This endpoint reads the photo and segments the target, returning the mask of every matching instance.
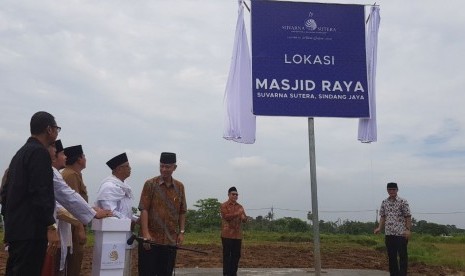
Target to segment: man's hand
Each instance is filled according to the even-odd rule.
[[[411,235],[411,231],[407,229],[406,229],[403,234],[404,238],[405,237],[408,241]]]
[[[95,218],[100,219],[113,216],[112,212],[109,210],[105,210],[97,207],[93,207],[96,212]]]
[[[182,245],[182,244],[184,240],[184,233],[179,233],[177,236],[176,246],[177,245]]]
[[[48,229],[47,232],[47,237],[48,243],[47,254],[55,255],[56,253],[58,248],[61,248],[61,242],[58,233],[57,229]]]
[[[151,241],[153,240],[150,234],[146,233],[148,234],[143,234],[142,236],[144,240]],[[147,242],[145,242],[144,241],[143,246],[145,250],[150,250],[151,248],[151,244]]]
[[[378,227],[374,229],[374,234],[377,234],[381,232],[381,231],[380,227]]]
[[[87,240],[86,232],[84,227],[81,223],[80,225],[76,227],[77,235],[80,244],[86,244]]]

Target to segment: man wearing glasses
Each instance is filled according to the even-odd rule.
[[[172,276],[176,258],[176,250],[171,246],[181,245],[184,240],[185,222],[185,216],[187,211],[184,184],[171,176],[177,167],[176,162],[176,153],[162,152],[160,158],[160,175],[146,181],[142,191],[139,206],[141,213],[140,221],[141,225],[141,235],[144,239],[153,241],[158,246],[152,246],[148,243],[139,243],[139,259],[138,267],[140,276]]]
[[[2,215],[4,216],[5,242],[9,245],[7,262],[5,275],[40,275],[46,252],[47,246],[56,248],[60,243],[54,217],[55,202],[54,193],[52,162],[47,147],[55,141],[61,128],[57,126],[54,116],[44,111],[39,111],[32,116],[30,123],[30,130],[31,136],[12,158],[1,195],[2,201]]]
[[[228,200],[221,204],[221,208],[222,228],[221,235],[223,250],[223,275],[232,276],[236,276],[238,268],[239,260],[241,256],[242,228],[242,223],[247,222],[247,217],[243,207],[237,202],[238,194],[236,187],[231,187],[228,191]]]
[[[95,205],[100,208],[104,209],[111,210],[114,216],[121,219],[131,219],[132,222],[131,227],[131,231],[138,219],[138,217],[134,215],[132,210],[133,202],[133,195],[131,186],[125,181],[131,174],[131,168],[126,153],[122,153],[110,159],[106,164],[112,170],[112,174],[104,179],[97,194]],[[127,245],[126,250],[124,275],[131,275],[131,253],[132,245]],[[127,238],[131,237],[132,232],[128,230]]]

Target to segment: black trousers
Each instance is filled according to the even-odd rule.
[[[152,245],[150,249],[146,250],[143,246],[143,243],[139,243],[138,248],[138,268],[139,276],[172,276],[174,268],[176,259],[176,249],[168,246],[156,246]]]
[[[45,257],[48,241],[45,239],[41,240],[31,240],[17,241],[9,242],[8,257],[5,276],[40,276]]]
[[[222,238],[223,254],[223,276],[235,276],[237,275],[239,260],[241,256],[241,245],[242,239],[236,239]]]
[[[403,276],[407,275],[408,263],[408,258],[407,245],[409,240],[402,236],[385,235],[385,243],[387,250],[389,262],[389,270],[391,276]]]

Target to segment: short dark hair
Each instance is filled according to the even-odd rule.
[[[47,112],[43,111],[39,111],[34,114],[31,118],[30,125],[30,131],[32,135],[37,135],[43,133],[44,133],[48,126],[56,126],[56,122],[54,116]]]

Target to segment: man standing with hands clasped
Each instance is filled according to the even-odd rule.
[[[238,268],[239,260],[241,256],[242,230],[241,226],[243,222],[247,222],[247,217],[243,208],[237,201],[238,195],[237,189],[234,186],[228,189],[228,200],[221,204],[221,208],[222,228],[221,235],[223,250],[223,275],[228,276],[236,276]]]
[[[397,196],[398,190],[397,183],[392,182],[387,184],[387,190],[389,197],[382,201],[380,212],[380,219],[379,226],[374,231],[375,235],[379,233],[384,226],[385,232],[385,242],[388,254],[389,262],[389,270],[391,276],[402,276],[407,275],[408,259],[407,245],[411,232],[412,223],[410,210],[408,202],[404,199]]]
[[[141,235],[144,239],[152,241],[158,245],[153,246],[148,243],[139,243],[139,252],[138,267],[140,276],[172,276],[175,263],[177,250],[171,246],[181,245],[184,240],[186,205],[186,200],[184,186],[185,185],[171,176],[177,167],[176,162],[176,153],[162,152],[160,158],[160,175],[150,179],[145,182],[141,195],[139,206],[141,213],[140,219],[141,229]]]

